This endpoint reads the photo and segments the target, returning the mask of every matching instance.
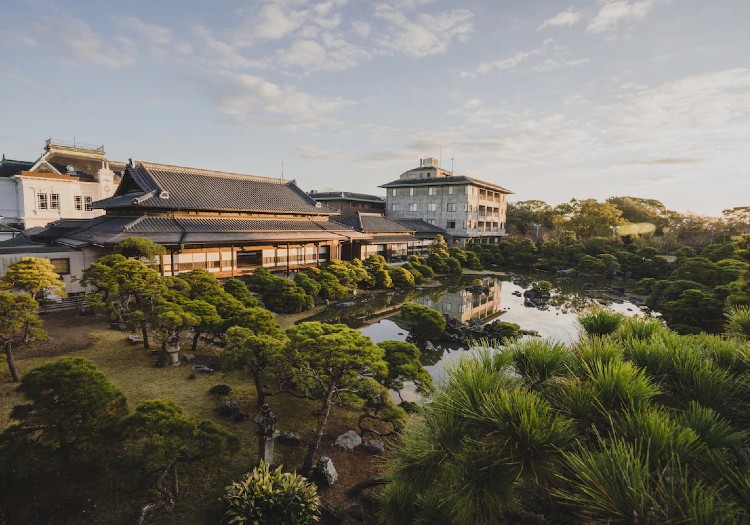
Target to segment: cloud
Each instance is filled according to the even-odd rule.
[[[195,26],[192,30],[203,43],[201,50],[209,56],[215,64],[225,68],[238,69],[244,69],[259,65],[257,61],[252,60],[244,56],[240,51],[238,47],[214,37],[212,33],[206,28],[202,26]]]
[[[368,23],[361,21],[354,21],[351,25],[354,32],[357,36],[365,40],[369,35],[371,31],[372,27]]]
[[[287,67],[295,67],[307,72],[331,70],[344,70],[359,65],[362,60],[369,58],[371,54],[365,50],[332,33],[323,33],[319,41],[311,40],[295,40],[289,48],[277,51],[277,62]]]
[[[423,13],[414,14],[410,13],[415,7],[428,2],[412,1],[408,2],[395,2],[376,4],[374,16],[385,23],[384,31],[376,36],[375,42],[381,53],[396,53],[416,58],[445,53],[454,41],[465,42],[474,31],[473,13],[467,9],[458,9],[437,12],[433,14]]]
[[[49,24],[61,25],[65,27],[65,31],[55,33],[55,39],[63,42],[73,53],[78,58],[91,63],[115,69],[131,66],[136,63],[137,50],[136,45],[131,39],[124,36],[107,36],[106,40],[92,29],[89,25],[78,19],[66,16],[62,25],[59,20],[47,20]]]
[[[631,20],[639,20],[645,18],[659,2],[659,0],[642,0],[631,2],[624,0],[616,0],[607,2],[600,8],[598,12],[588,23],[587,30],[592,33],[601,33],[615,29],[621,22]]]
[[[653,159],[638,161],[634,162],[638,164],[651,165],[675,165],[696,164],[703,163],[706,159],[698,158],[664,158],[660,159]]]
[[[16,72],[5,70],[0,70],[0,76],[12,81],[35,87],[39,87],[42,85],[37,82],[28,78],[27,77]]]
[[[13,43],[28,46],[34,46],[38,44],[37,40],[27,33],[29,32],[19,29],[4,29],[0,31],[0,40],[4,43]]]
[[[350,160],[349,154],[342,153],[342,152],[329,149],[325,149],[315,146],[307,144],[299,144],[296,148],[298,155],[302,158],[309,161],[319,161],[323,162],[338,161],[345,161]]]
[[[167,27],[154,24],[149,24],[138,18],[130,16],[125,18],[121,21],[121,25],[132,30],[152,44],[157,45],[165,45],[171,43],[173,31]]]
[[[462,71],[459,75],[463,78],[475,78],[479,76],[483,76],[498,70],[503,71],[515,71],[522,65],[534,59],[547,55],[549,58],[531,68],[534,71],[548,71],[566,66],[572,67],[582,65],[589,62],[589,58],[569,59],[564,58],[569,54],[568,50],[564,47],[555,43],[553,39],[546,39],[540,46],[532,50],[520,51],[508,57],[499,60],[480,63],[473,71]]]
[[[207,76],[207,85],[221,115],[235,123],[287,128],[300,127],[314,128],[331,122],[331,115],[353,103],[341,98],[320,97],[304,92],[293,86],[283,86],[270,82],[259,76],[222,71]]]
[[[568,8],[557,15],[541,23],[537,29],[538,32],[548,27],[571,26],[581,21],[584,17],[584,13],[576,11],[572,8]]]

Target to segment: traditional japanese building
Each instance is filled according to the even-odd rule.
[[[32,236],[31,241],[75,248],[87,267],[100,256],[110,252],[113,246],[127,237],[144,237],[164,246],[168,253],[157,260],[160,273],[168,276],[195,269],[204,269],[221,277],[239,276],[261,267],[288,272],[341,258],[344,251],[352,249],[351,244],[371,237],[330,219],[337,211],[315,201],[299,188],[294,181],[143,162],[130,162],[126,167],[122,181],[112,197],[92,203],[94,208],[104,210],[105,215],[86,221],[58,221]],[[0,259],[3,251],[0,244]]]
[[[353,216],[336,219],[357,231],[366,234],[365,238],[352,243],[352,252],[345,254],[345,258],[356,258],[365,259],[370,255],[381,255],[389,262],[405,261],[409,253],[409,243],[414,243],[419,241],[413,236],[414,230],[405,225],[386,217],[379,213],[368,213],[358,212]]]

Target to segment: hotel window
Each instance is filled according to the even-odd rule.
[[[428,190],[428,194],[431,196],[433,196],[437,194],[437,188],[435,187],[429,187]]]
[[[455,212],[457,209],[457,207],[455,203],[447,203],[447,211],[450,212]]]
[[[93,207],[92,206],[92,197],[88,196],[84,196],[84,205],[85,211],[92,211]]]
[[[437,204],[435,203],[429,203],[428,206],[428,211],[431,212],[436,212],[437,210]]]
[[[450,229],[455,229],[456,227],[456,221],[447,221],[447,228]]]
[[[410,203],[409,206],[409,211],[412,212],[416,212],[417,210],[417,204],[415,203]]]
[[[66,275],[70,274],[70,259],[66,258],[58,258],[54,259],[49,259],[52,264],[56,273],[60,275]]]
[[[466,229],[467,224],[466,221],[462,221],[462,229]]]
[[[399,205],[395,203],[393,203],[391,207],[392,211],[399,211]]]
[[[52,193],[50,195],[49,208],[59,210],[60,208],[60,195],[58,194]]]
[[[448,194],[451,195],[455,193],[456,193],[456,188],[453,186],[448,186]]]
[[[83,209],[83,197],[79,195],[75,195],[77,196],[74,196],[74,209],[77,211],[82,211]]]
[[[45,193],[38,193],[37,196],[37,205],[38,209],[48,209],[48,195]]]
[[[434,219],[426,219],[426,222],[429,224],[434,225],[436,224],[436,220]]]
[[[408,189],[409,191],[409,195],[412,196],[414,195],[414,188],[410,188]]]

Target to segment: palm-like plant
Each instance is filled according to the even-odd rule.
[[[611,334],[617,330],[623,320],[624,315],[602,308],[594,308],[578,316],[578,322],[586,333],[590,335],[603,336]]]

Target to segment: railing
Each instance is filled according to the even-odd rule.
[[[104,145],[96,145],[76,142],[75,140],[71,141],[55,140],[57,139],[48,138],[45,143],[45,146],[48,151],[52,146],[54,146],[87,150],[99,153],[104,153]]]

